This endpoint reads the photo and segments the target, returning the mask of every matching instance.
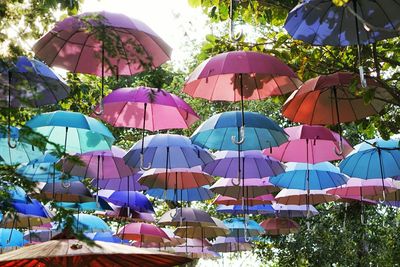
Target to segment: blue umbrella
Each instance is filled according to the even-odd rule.
[[[49,141],[56,144],[64,147],[66,153],[83,153],[98,150],[110,150],[112,144],[115,140],[112,134],[105,125],[95,119],[76,112],[56,111],[55,112],[43,113],[34,117],[25,124],[34,131],[47,137]],[[49,143],[46,148],[50,150],[55,148],[53,145]]]
[[[17,230],[13,229],[0,228],[0,248],[11,247],[18,247],[22,246],[26,243],[27,243],[23,238],[23,233]]]
[[[6,189],[0,188],[1,190],[5,190],[9,193],[10,197],[10,202],[14,203],[19,203],[26,204],[31,203],[31,199],[27,196],[26,192],[21,187],[17,186],[9,186],[11,187]]]
[[[344,174],[340,173],[340,170],[332,164],[328,162],[323,162],[315,164],[299,163],[291,162],[286,164],[287,165],[286,172],[276,176],[270,177],[270,182],[275,185],[280,187],[292,189],[309,190],[318,190],[335,187],[342,185],[346,183],[348,179]]]
[[[87,232],[86,231],[85,236],[92,240],[97,241],[101,241],[114,243],[118,243],[129,244],[129,240],[123,240],[117,236],[113,235],[113,233],[111,232]]]
[[[46,208],[42,203],[35,199],[31,199],[32,203],[17,203],[19,202],[12,203],[12,205],[17,213],[23,214],[28,216],[37,217],[47,218],[51,218],[52,216]]]
[[[8,144],[9,143],[7,131],[6,127],[0,126],[0,156],[3,162],[8,165],[12,165],[24,163],[29,162],[34,159],[39,157],[44,154],[38,149],[34,147],[30,144],[20,141],[17,142],[20,136],[18,128],[10,126],[10,140],[13,140],[13,143],[15,143],[15,147]]]
[[[59,207],[61,207],[65,209],[76,210],[77,212],[86,211],[100,211],[113,210],[113,209],[103,198],[99,197],[98,202],[94,201],[90,202],[79,203],[73,202],[56,202],[55,205]]]
[[[234,237],[245,237],[245,239],[250,238],[250,239],[258,237],[260,235],[265,233],[265,231],[258,223],[253,220],[249,220],[244,218],[230,218],[224,220],[223,223],[229,228],[231,232],[230,232],[229,236]],[[246,240],[247,243],[250,240]]]
[[[139,212],[150,212],[154,213],[153,207],[151,203],[145,195],[139,192],[135,191],[117,191],[103,190],[99,192],[99,196],[101,196],[113,204],[120,206],[124,206]]]
[[[29,180],[36,182],[42,182],[51,183],[60,182],[63,180],[68,180],[68,182],[79,181],[80,178],[76,176],[69,176],[58,170],[57,170],[55,165],[60,159],[49,152],[47,152],[43,155],[29,162],[18,167],[16,171],[19,174],[25,176]]]
[[[204,148],[219,150],[238,150],[238,145],[232,139],[240,133],[240,127],[242,126],[241,111],[231,111],[214,115],[199,126],[191,137],[192,142],[197,145]],[[271,147],[278,146],[288,141],[288,136],[278,124],[265,116],[261,114],[253,112],[244,112],[244,116],[246,123],[244,131],[244,141],[240,145],[240,150],[260,150]]]
[[[218,205],[216,211],[222,213],[228,213],[233,215],[248,214],[263,214],[261,215],[273,214],[276,212],[275,211],[271,205],[265,204],[267,205],[259,205],[244,207],[241,205]]]
[[[313,206],[311,205],[289,205],[277,204],[277,203],[272,205],[275,211],[275,214],[279,217],[305,217],[314,216],[319,214],[318,210]]]
[[[173,134],[159,134],[155,135],[146,136],[143,141],[143,147],[142,145],[142,141],[138,141],[128,152],[124,157],[125,162],[130,166],[134,168],[138,168],[147,169],[148,167],[155,168],[189,168],[202,165],[212,161],[212,156],[206,151],[192,144],[191,140],[184,136]]]
[[[74,214],[74,221],[73,226],[77,231],[90,232],[108,232],[112,230],[109,227],[103,220],[96,216],[87,214]]]
[[[153,188],[146,191],[146,194],[156,198],[161,199],[172,201],[184,201],[188,202],[195,201],[202,201],[211,199],[216,195],[206,187],[197,187],[199,188],[181,189],[167,189],[167,190],[160,188]]]

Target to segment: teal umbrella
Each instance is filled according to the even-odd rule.
[[[81,214],[77,213],[79,214],[74,214],[74,221],[73,226],[77,231],[90,232],[108,232],[112,230],[110,228],[103,220],[96,216],[87,214]]]
[[[46,136],[51,143],[47,144],[47,149],[55,149],[53,143],[64,147],[66,153],[82,153],[99,150],[110,150],[111,146],[115,139],[106,126],[99,121],[95,119],[76,112],[60,111],[53,112],[45,113],[35,116],[25,124],[36,132]]]

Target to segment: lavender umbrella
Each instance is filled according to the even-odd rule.
[[[269,178],[255,179],[243,179],[244,186],[240,185],[236,185],[233,181],[235,179],[225,178],[221,178],[215,183],[210,188],[210,190],[221,195],[226,196],[232,197],[238,199],[243,197],[246,198],[252,198],[274,192],[279,191],[279,188],[275,186],[269,182]]]
[[[227,237],[223,237],[221,236],[216,238],[216,240],[212,243],[212,247],[210,249],[217,252],[229,252],[248,251],[253,249],[251,243],[244,242],[244,238]]]

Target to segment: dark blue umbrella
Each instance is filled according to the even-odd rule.
[[[153,188],[146,191],[146,194],[156,198],[161,199],[172,201],[183,201],[187,202],[196,201],[202,201],[211,199],[216,195],[206,187],[197,187],[199,188],[179,189],[167,189],[167,190],[160,188]]]
[[[273,214],[276,212],[275,211],[272,206],[273,205],[264,204],[266,205],[259,205],[244,207],[241,205],[218,205],[216,211],[222,213],[228,213],[233,215],[248,214],[263,214],[261,215]]]
[[[51,218],[52,216],[46,208],[42,203],[35,199],[31,199],[31,203],[17,203],[19,202],[12,203],[12,205],[17,213],[19,213],[27,216],[38,217],[47,218]]]
[[[139,192],[133,191],[117,191],[103,190],[99,192],[99,196],[101,196],[110,202],[116,205],[121,206],[126,206],[133,210],[140,212],[150,212],[154,213],[153,207],[151,203],[145,195]]]

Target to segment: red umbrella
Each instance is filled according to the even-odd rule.
[[[264,228],[267,234],[272,235],[284,235],[292,233],[296,233],[299,231],[300,225],[296,222],[288,218],[284,218],[278,217],[280,218],[272,218],[265,220],[264,221],[260,223],[260,226]]]

